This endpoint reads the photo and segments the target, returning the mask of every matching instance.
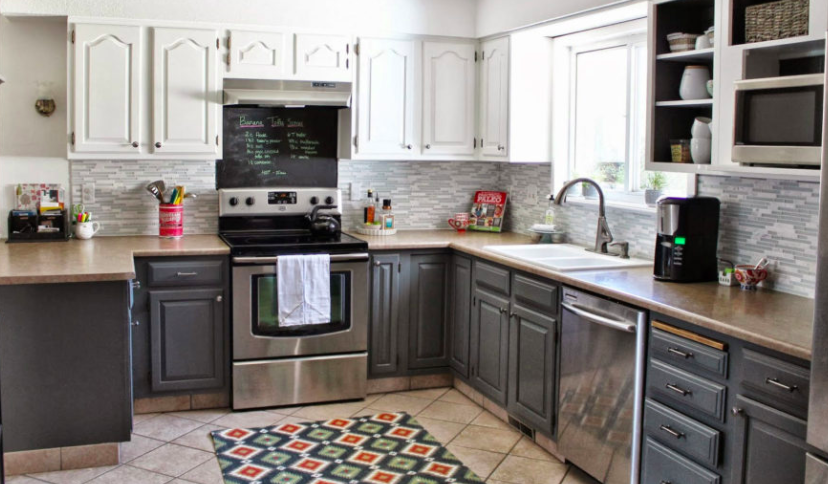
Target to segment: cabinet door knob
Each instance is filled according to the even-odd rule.
[[[374,264],[376,267],[380,267],[381,266],[381,262],[379,261],[375,261]]]
[[[141,282],[138,280],[134,280],[136,281],[132,281],[131,286],[132,284],[132,288],[136,289],[140,289],[141,287]]]
[[[406,147],[406,149],[411,150],[412,150],[413,146],[410,144],[409,143]]]
[[[744,409],[737,407],[733,407],[731,411],[731,413],[735,416],[739,416],[744,414]]]
[[[221,302],[223,301],[223,297],[222,295],[218,295],[217,297],[216,295],[216,300],[217,302]]]
[[[498,145],[497,147],[498,151],[503,151],[505,150],[505,146],[501,145]]]
[[[137,320],[130,323],[134,326],[138,326],[140,325],[140,321],[137,321]]]
[[[161,148],[162,146],[161,142],[156,142],[155,145],[156,148]]]
[[[139,147],[139,143],[137,141],[133,141],[132,143],[132,147],[137,148]]]
[[[425,147],[427,149],[431,149],[431,145],[430,144],[426,144]]]

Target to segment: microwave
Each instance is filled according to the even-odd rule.
[[[732,149],[732,161],[745,165],[820,166],[822,150],[824,74],[802,75],[735,81],[736,102],[734,143]]]

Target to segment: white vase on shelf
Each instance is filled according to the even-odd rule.
[[[708,67],[699,65],[687,65],[684,70],[679,89],[679,94],[682,100],[696,100],[709,99],[710,97],[706,87],[707,81],[710,80],[710,73]]]
[[[711,139],[707,138],[692,138],[690,145],[691,158],[695,164],[711,164]]]

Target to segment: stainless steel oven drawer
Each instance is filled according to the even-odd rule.
[[[283,406],[331,401],[360,399],[365,398],[367,390],[367,372],[368,366],[367,352],[354,354],[241,362],[234,362],[233,367],[233,409],[241,409]]]
[[[224,262],[220,260],[200,260],[196,261],[174,261],[168,262],[154,261],[148,263],[148,285],[156,287],[208,285],[223,285],[223,278]]]
[[[727,387],[697,376],[657,360],[652,359],[648,376],[648,386],[650,390],[672,401],[680,402],[690,408],[723,421]]]
[[[717,467],[720,453],[720,432],[696,421],[668,407],[647,398],[645,403],[644,424],[644,430],[653,437],[666,445],[687,455],[708,466]]]

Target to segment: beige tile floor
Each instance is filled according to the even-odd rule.
[[[280,422],[301,422],[348,416],[366,415],[382,411],[405,411],[416,416],[423,426],[477,474],[494,484],[590,484],[595,482],[577,469],[560,462],[531,441],[454,389],[441,388],[371,395],[364,401],[233,413],[229,409],[193,411],[140,415],[135,416],[132,441],[121,445],[121,466],[44,473],[12,477],[7,484],[223,484],[210,437],[210,431],[228,427],[264,427]]]

